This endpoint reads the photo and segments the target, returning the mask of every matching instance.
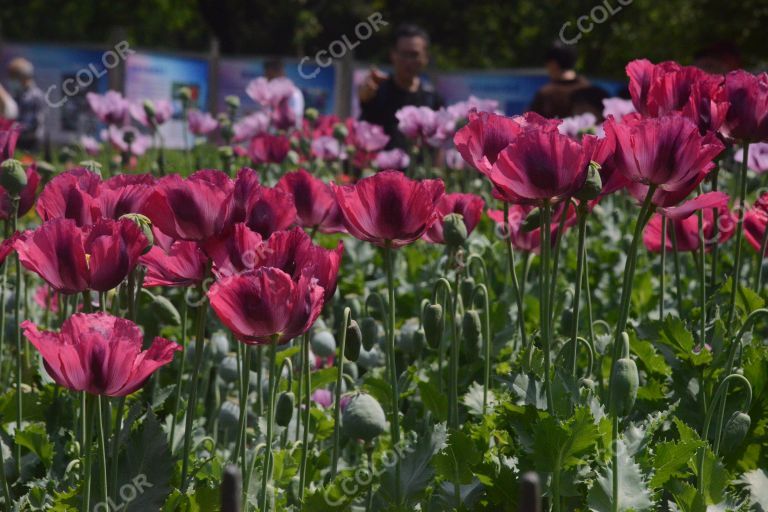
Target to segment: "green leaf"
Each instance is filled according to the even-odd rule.
[[[768,473],[763,469],[756,469],[743,474],[737,481],[738,484],[744,485],[749,492],[752,505],[756,506],[755,512],[768,512]]]
[[[469,414],[476,416],[480,416],[484,414],[483,409],[483,386],[477,382],[473,382],[469,387],[469,391],[462,397],[462,403],[467,407]],[[490,414],[493,410],[495,398],[493,391],[489,389],[487,393],[487,406],[486,414]]]
[[[662,355],[658,353],[652,343],[643,340],[633,339],[631,343],[631,350],[646,369],[647,371],[667,377],[673,373],[671,369]]]
[[[437,422],[443,422],[447,420],[448,402],[447,396],[443,393],[440,393],[432,383],[425,381],[419,381],[418,386],[422,401],[427,409],[432,412]]]
[[[703,481],[704,497],[705,503],[709,505],[714,505],[723,501],[724,497],[724,492],[729,480],[727,472],[721,461],[714,454],[707,446],[704,452],[704,477]],[[696,476],[698,482],[699,474],[699,458],[695,457],[688,460],[688,464]]]
[[[702,441],[689,440],[685,442],[664,442],[656,445],[653,460],[653,464],[654,474],[649,483],[652,488],[658,488],[665,484],[668,480],[679,473],[682,469],[686,468],[689,460],[695,458],[697,451],[706,444]]]
[[[618,446],[619,491],[617,496],[618,504],[618,510],[622,512],[627,511],[639,512],[650,509],[653,505],[650,493],[640,468],[629,455],[623,441],[619,439]],[[607,467],[599,472],[588,494],[588,505],[590,510],[596,512],[612,512],[613,490],[612,484],[613,468]]]
[[[595,446],[600,436],[598,429],[589,410],[583,406],[575,410],[574,416],[565,422],[549,416],[542,419],[536,426],[534,436],[534,461],[539,471],[548,472],[574,466],[583,462],[581,456]]]
[[[471,437],[467,434],[461,431],[452,431],[449,436],[447,446],[433,458],[433,463],[437,473],[445,479],[454,482],[458,482],[465,485],[471,483],[473,477],[472,466],[481,462],[482,458],[482,454],[478,449]]]
[[[668,315],[663,322],[656,322],[655,325],[658,330],[658,342],[669,347],[678,358],[687,361],[696,366],[708,364],[712,359],[712,354],[709,350],[693,351],[696,345],[692,334],[687,330],[683,321],[679,318]]]
[[[53,461],[54,446],[47,434],[45,423],[33,423],[28,425],[21,431],[16,433],[15,437],[16,443],[26,448],[36,455],[44,465],[46,469],[50,469]]]

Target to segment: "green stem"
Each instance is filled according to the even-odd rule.
[[[91,395],[87,395],[85,399],[83,415],[86,419],[84,423],[85,429],[83,440],[85,444],[83,448],[85,460],[84,464],[83,477],[85,482],[83,493],[83,505],[82,512],[90,512],[90,501],[92,481],[92,451],[90,442],[92,437],[93,424],[96,411],[94,405],[95,396]]]
[[[273,453],[272,446],[273,441],[275,394],[275,374],[277,373],[276,364],[276,351],[278,336],[274,335],[272,338],[269,349],[269,405],[267,411],[267,429],[266,438],[265,457],[262,476],[262,482],[260,498],[260,511],[267,511],[268,495],[267,490],[272,480],[271,470]],[[256,458],[254,457],[254,464]]]
[[[714,243],[712,250],[710,282],[714,285],[717,281],[717,271],[719,252],[719,243]],[[716,241],[719,239],[719,210],[714,208],[713,215],[713,230],[712,239]],[[711,191],[718,191],[719,161],[711,173],[712,178],[711,180],[712,184]]]
[[[735,249],[734,269],[732,275],[732,283],[730,297],[730,301],[726,318],[726,327],[729,337],[733,330],[733,318],[735,310],[736,292],[740,285],[741,266],[743,227],[743,223],[745,211],[745,203],[747,187],[747,176],[749,143],[745,142],[743,148],[743,158],[740,176],[740,189],[738,215],[738,219],[736,228]]]
[[[205,330],[208,302],[203,292],[202,283],[198,288],[198,294],[200,302],[197,309],[194,366],[189,389],[189,397],[185,421],[182,467],[181,479],[180,484],[182,489],[186,489],[186,479],[188,474],[193,422],[196,409],[199,380],[199,375],[203,360],[203,355],[205,348]]]
[[[761,242],[760,251],[757,256],[757,268],[755,290],[758,294],[762,296],[763,280],[763,272],[765,252],[768,247],[768,224],[764,231]]]
[[[699,248],[698,248],[700,267],[699,271],[700,287],[699,291],[700,307],[700,347],[703,351],[706,340],[706,268],[705,245],[705,241],[703,225],[703,212],[699,209],[698,216],[698,228]]]
[[[305,387],[305,392],[304,396],[305,404],[303,427],[302,448],[302,452],[299,475],[300,475],[299,496],[299,502],[303,503],[306,483],[306,472],[309,447],[308,445],[309,439],[311,400],[311,373],[309,357],[309,333],[304,333],[302,344],[302,363],[303,383]]]
[[[96,399],[97,406],[98,424],[99,447],[100,455],[100,472],[102,491],[103,503],[109,503],[109,486],[107,474],[106,450],[105,431],[104,427],[102,403],[103,398],[99,395]]]
[[[570,208],[570,203],[568,202],[563,205],[563,209],[558,226],[555,242],[555,246],[553,252],[551,253],[553,261],[549,273],[549,281],[550,297],[548,302],[550,310],[550,326],[549,331],[553,336],[554,330],[554,320],[553,318],[557,281],[556,277],[558,273],[561,248],[562,244],[562,239],[568,212]]]
[[[680,268],[681,268],[677,241],[676,230],[673,222],[669,234],[670,236],[673,254],[675,277],[677,310],[678,316],[682,315],[683,309],[683,295],[681,275]]]
[[[580,304],[581,288],[583,281],[583,273],[584,261],[586,257],[585,245],[586,235],[586,224],[588,211],[585,203],[579,205],[577,210],[578,220],[578,235],[577,256],[576,279],[573,303],[573,323],[571,335],[572,348],[571,373],[572,377],[576,380],[577,372],[578,346],[577,339],[579,326]]]
[[[507,247],[507,251],[509,271],[511,275],[513,292],[515,295],[518,313],[518,320],[520,331],[522,350],[528,347],[525,325],[525,321],[523,301],[522,291],[518,282],[514,253],[511,243],[511,230],[509,222],[509,206],[507,202],[503,202],[503,211],[506,228],[506,237],[505,244]]]
[[[21,432],[22,428],[22,394],[21,385],[23,369],[23,354],[21,336],[20,320],[21,298],[21,268],[19,255],[17,253],[14,258],[15,270],[14,299],[14,313],[16,348],[16,384],[17,432]],[[12,218],[12,232],[17,232],[19,197],[17,196],[12,198],[11,202]],[[21,475],[21,445],[16,442],[16,464],[17,474]],[[2,314],[5,315],[5,305],[1,304],[3,310]]]
[[[660,287],[659,312],[659,321],[664,321],[665,305],[665,290],[666,282],[665,284],[666,270],[666,247],[667,217],[662,215],[661,218],[661,251]]]
[[[250,369],[251,353],[252,349],[251,345],[246,345],[240,373],[240,403],[239,420],[238,435],[235,448],[232,455],[233,463],[240,459],[242,479],[246,477],[247,467],[246,451],[245,446],[248,407],[248,401],[250,377]]]
[[[387,343],[387,350],[389,362],[389,373],[391,392],[392,392],[391,423],[392,447],[399,447],[400,439],[399,406],[399,400],[398,379],[396,366],[395,347],[395,316],[396,312],[395,301],[395,290],[393,272],[393,257],[391,244],[387,243],[384,249],[386,266],[389,305],[389,313],[388,318],[389,328],[387,334],[388,338]],[[400,478],[401,466],[399,458],[396,458],[395,467],[395,480],[394,491],[395,505],[400,506]]]
[[[334,396],[334,429],[332,459],[332,466],[330,476],[331,482],[336,476],[338,467],[340,434],[340,416],[341,404],[340,406],[342,388],[343,372],[343,363],[346,344],[347,331],[351,317],[351,309],[346,306],[343,312],[343,317],[341,337],[341,342],[336,360],[337,370],[337,375]]]
[[[174,403],[171,427],[170,432],[170,442],[171,452],[173,452],[175,440],[175,436],[178,414],[181,401],[181,393],[186,357],[179,357],[178,372],[176,382],[176,387],[174,391]],[[188,310],[188,303],[185,289],[182,307],[181,342],[183,350],[182,354],[185,354],[188,347],[187,336]]]
[[[550,277],[551,229],[551,207],[548,203],[541,207],[540,231],[541,235],[541,269],[539,277],[540,309],[540,325],[544,362],[544,384],[547,403],[547,411],[554,416],[554,406],[551,385],[551,378],[550,374],[551,368],[550,352],[551,348],[551,336],[550,329],[552,325],[550,318]]]
[[[115,425],[112,442],[111,465],[112,478],[111,483],[111,497],[115,502],[117,499],[118,466],[119,454],[119,439],[121,434],[123,413],[124,413],[125,401],[125,397],[120,397],[118,400],[118,405],[116,414]]]
[[[459,424],[458,405],[458,386],[459,360],[460,354],[458,328],[456,323],[456,319],[458,315],[459,291],[461,284],[461,275],[459,270],[457,269],[454,283],[452,301],[452,308],[450,312],[452,321],[450,354],[450,381],[449,400],[450,404],[449,425],[454,429],[458,429]]]
[[[586,249],[586,243],[585,246],[585,253],[583,262],[584,266],[584,273],[583,277],[584,281],[584,290],[586,298],[586,302],[589,338],[590,346],[594,348],[594,333],[592,304],[589,274],[589,260]]]

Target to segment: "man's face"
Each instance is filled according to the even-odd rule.
[[[411,78],[418,76],[428,64],[428,57],[427,42],[421,37],[415,36],[413,37],[401,37],[391,52],[391,59],[393,64],[394,70],[397,75]]]
[[[562,73],[562,69],[555,60],[550,60],[545,63],[546,70],[551,80],[555,80],[559,79]]]

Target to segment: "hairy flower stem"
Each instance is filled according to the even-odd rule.
[[[667,225],[667,220],[666,216],[661,216],[661,248],[660,275],[659,279],[660,283],[659,314],[659,320],[663,322],[665,311],[665,297],[666,275],[666,247]]]
[[[387,278],[389,315],[387,319],[390,327],[387,331],[387,349],[389,365],[389,373],[390,385],[392,393],[391,422],[391,428],[392,446],[399,446],[400,440],[399,399],[398,377],[397,375],[395,351],[395,316],[396,312],[394,279],[393,272],[393,250],[389,241],[384,249]],[[399,506],[401,502],[400,489],[400,478],[401,466],[400,459],[396,457],[395,468],[395,480],[394,491],[395,505]]]
[[[276,351],[278,336],[273,335],[269,348],[269,404],[266,412],[267,416],[267,425],[265,455],[262,476],[262,483],[260,491],[260,511],[267,511],[268,497],[268,488],[272,480],[273,437],[274,423],[275,391],[276,374],[279,370],[276,367]],[[247,486],[244,485],[245,496],[247,499]],[[253,462],[257,459],[254,455]],[[252,472],[249,472],[249,479]]]
[[[83,476],[84,480],[83,493],[82,512],[90,512],[90,502],[92,482],[92,457],[91,440],[93,436],[93,427],[97,411],[94,405],[96,396],[88,394],[85,398],[85,405],[83,414],[86,419],[84,423],[85,427],[84,438],[85,446],[83,447],[85,460],[84,463]]]
[[[578,236],[577,255],[576,278],[575,288],[573,302],[573,322],[571,336],[572,349],[571,356],[571,375],[575,380],[577,375],[578,341],[577,339],[579,326],[581,289],[583,281],[583,275],[584,261],[586,257],[585,245],[586,239],[586,226],[588,211],[585,203],[580,203],[577,210],[578,220]]]
[[[341,398],[343,375],[343,364],[346,347],[347,330],[351,319],[351,308],[345,307],[343,313],[341,337],[341,342],[336,360],[337,370],[337,375],[334,394],[334,431],[333,440],[332,463],[330,476],[331,482],[336,476],[338,467],[340,436],[340,422]]]
[[[170,433],[170,447],[172,453],[174,447],[176,427],[179,409],[181,401],[181,392],[186,358],[182,356],[179,358],[178,372],[176,380],[176,386],[174,390],[174,402],[172,419]],[[188,348],[187,336],[188,312],[188,303],[185,290],[182,304],[181,325],[181,344],[184,351]],[[184,355],[186,352],[182,352]]]
[[[698,216],[698,230],[699,246],[698,250],[700,266],[700,273],[699,277],[700,281],[699,297],[700,303],[700,347],[703,351],[706,341],[706,321],[707,317],[706,312],[706,268],[705,245],[705,241],[703,225],[703,212],[699,209]]]
[[[232,460],[236,461],[240,459],[242,478],[245,478],[247,470],[247,462],[245,445],[246,431],[248,411],[248,401],[250,377],[250,369],[251,353],[252,349],[251,345],[245,345],[245,349],[240,374],[240,404],[238,434],[236,441],[235,449],[232,455]]]
[[[674,267],[675,276],[676,296],[677,309],[678,315],[682,315],[683,307],[683,296],[679,254],[678,248],[676,231],[673,224],[669,234],[672,247]]]
[[[509,223],[509,206],[507,202],[503,202],[503,213],[506,224],[506,231],[505,235],[506,239],[504,242],[507,248],[508,263],[512,281],[513,292],[515,295],[518,313],[518,321],[520,330],[521,342],[521,349],[524,350],[528,347],[525,325],[525,321],[522,291],[519,284],[516,272],[516,267],[513,249],[511,243],[511,229]]]
[[[100,472],[103,502],[108,503],[109,497],[109,486],[107,474],[107,466],[105,432],[104,426],[102,402],[105,399],[100,395],[96,397],[96,415],[98,415],[98,431],[100,464]]]
[[[551,217],[551,206],[547,204],[541,207],[540,231],[541,235],[541,268],[539,278],[540,308],[540,325],[544,362],[544,385],[548,412],[554,416],[554,406],[551,385],[551,358],[550,354],[552,337],[551,332],[552,323],[550,319],[551,312],[550,305],[551,294],[550,289]]]
[[[745,202],[747,187],[747,180],[748,158],[749,143],[745,142],[743,148],[743,156],[740,177],[738,219],[736,229],[734,267],[732,277],[730,300],[726,317],[726,331],[729,338],[733,330],[733,318],[735,311],[736,292],[740,285],[741,266],[743,229],[743,225],[745,210]]]
[[[119,397],[115,421],[115,425],[112,438],[112,451],[110,460],[111,466],[111,478],[110,495],[113,500],[117,501],[118,491],[117,487],[118,477],[119,438],[121,434],[122,424],[122,420],[126,401],[125,397]]]
[[[14,298],[14,317],[16,348],[16,403],[17,413],[16,432],[21,432],[22,428],[22,396],[21,385],[23,369],[23,354],[21,338],[20,318],[21,302],[21,267],[18,253],[14,257],[15,271]],[[12,224],[12,232],[16,232],[18,228],[18,218],[19,196],[15,196],[11,198]],[[21,475],[21,444],[16,443],[16,464],[17,474]],[[2,314],[5,315],[5,305],[1,304],[3,310]]]
[[[302,445],[302,451],[299,474],[300,478],[299,493],[299,502],[303,504],[306,481],[306,472],[309,449],[310,409],[311,411],[311,373],[309,357],[309,332],[304,334],[302,342],[302,364],[301,371],[303,375],[303,384],[305,388],[304,395],[304,413]]]

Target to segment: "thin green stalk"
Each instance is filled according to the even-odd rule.
[[[710,282],[714,285],[717,281],[717,271],[719,255],[719,243],[714,243],[711,254],[711,267]],[[719,210],[714,208],[713,215],[713,229],[712,240],[719,240]],[[711,191],[718,191],[719,162],[717,162],[715,168],[710,174],[712,176],[711,181],[712,184]]]
[[[170,432],[170,443],[171,451],[173,452],[175,440],[175,435],[179,409],[181,402],[181,394],[185,362],[186,357],[179,358],[178,368],[178,372],[176,380],[176,387],[174,390],[174,403],[171,427]],[[181,333],[181,343],[183,350],[182,354],[185,354],[188,346],[187,337],[188,309],[188,304],[185,290],[182,304]]]
[[[509,271],[511,275],[513,292],[515,295],[518,313],[518,320],[520,331],[522,350],[528,347],[525,325],[525,321],[523,301],[523,297],[516,273],[514,253],[511,243],[511,235],[509,221],[509,206],[507,202],[503,202],[503,212],[507,230],[505,244],[507,248]]]
[[[591,347],[594,347],[594,334],[593,317],[591,293],[589,277],[589,258],[585,247],[585,253],[583,262],[584,266],[584,275],[583,275],[586,300],[589,340]]]
[[[232,455],[233,463],[240,459],[242,479],[246,477],[247,470],[246,445],[245,439],[246,433],[248,410],[248,401],[250,378],[250,365],[252,348],[251,345],[246,345],[240,373],[240,403],[238,435],[235,448]]]
[[[760,251],[757,256],[757,265],[756,280],[755,289],[758,294],[762,296],[763,280],[763,273],[765,252],[768,247],[768,224],[764,231],[761,242]]]
[[[458,405],[458,386],[459,360],[460,354],[458,328],[456,324],[456,319],[458,315],[459,291],[461,284],[461,274],[457,268],[453,290],[451,317],[452,321],[450,356],[450,378],[449,403],[450,407],[449,420],[449,426],[454,429],[458,429],[459,424]]]
[[[396,312],[395,301],[395,292],[393,270],[393,257],[391,244],[387,243],[384,249],[388,291],[389,313],[388,318],[389,328],[387,334],[388,338],[387,349],[389,364],[389,376],[392,393],[391,424],[392,446],[395,447],[399,446],[400,440],[399,405],[399,396],[398,379],[396,366],[395,347],[395,316]],[[395,505],[399,506],[401,502],[400,481],[401,464],[399,458],[396,458],[395,467],[395,480],[394,491]]]
[[[21,304],[21,268],[19,255],[17,253],[14,258],[15,270],[14,299],[14,313],[16,348],[16,384],[17,432],[21,432],[22,428],[22,396],[21,385],[23,369],[23,355],[20,324],[21,322],[20,314]],[[16,196],[11,199],[12,221],[12,233],[17,231],[18,215],[19,197]],[[21,444],[16,443],[16,464],[17,474],[21,475]],[[2,304],[3,311],[2,314],[5,315],[4,304]]]
[[[83,416],[86,418],[85,424],[85,430],[83,439],[85,444],[83,448],[85,460],[84,464],[83,477],[85,482],[83,493],[83,503],[82,512],[90,512],[90,500],[92,483],[92,451],[90,442],[93,435],[93,426],[96,411],[94,405],[94,395],[87,395],[84,404]]]
[[[661,251],[660,288],[659,311],[659,320],[664,321],[665,305],[666,254],[667,217],[662,215],[661,218]]]
[[[732,284],[730,296],[730,300],[726,317],[726,326],[728,337],[733,331],[733,318],[735,310],[736,292],[740,286],[741,264],[742,251],[743,223],[745,212],[745,203],[747,187],[748,151],[750,143],[745,142],[743,146],[743,158],[740,176],[738,219],[736,229],[734,269],[732,275]]]
[[[2,280],[0,288],[0,302],[3,306],[0,310],[0,372],[3,372],[0,376],[0,383],[5,384],[4,374],[5,362],[3,358],[3,351],[5,348],[6,314],[5,308],[7,283],[8,264],[4,264],[2,267]]]
[[[562,239],[568,212],[570,208],[570,203],[565,203],[563,209],[558,225],[557,233],[555,239],[555,246],[552,255],[552,267],[549,275],[550,287],[549,307],[553,310],[550,313],[550,333],[554,333],[554,319],[553,317],[555,300],[555,296],[557,285],[557,281],[556,277],[558,273],[560,256],[562,244]]]
[[[195,350],[194,366],[190,384],[185,424],[181,480],[180,483],[182,489],[186,488],[186,480],[188,473],[193,423],[197,402],[198,386],[199,375],[203,360],[203,355],[205,348],[205,331],[208,302],[204,295],[202,285],[198,287],[198,294],[200,302],[197,309]]]
[[[585,245],[586,237],[586,225],[588,210],[584,202],[578,206],[577,212],[578,218],[578,235],[577,256],[576,279],[573,303],[573,323],[571,335],[572,350],[571,371],[572,378],[576,379],[577,375],[578,343],[577,340],[579,326],[580,304],[581,288],[583,281],[583,273],[584,261],[586,257]]]
[[[309,357],[309,332],[304,334],[302,342],[302,363],[303,383],[305,387],[304,402],[304,413],[302,445],[302,451],[299,474],[300,475],[299,496],[299,502],[303,503],[306,484],[306,471],[309,448],[308,443],[310,425],[311,395],[311,373]]]
[[[705,245],[705,241],[703,225],[703,212],[699,209],[698,216],[698,230],[699,246],[698,250],[700,266],[700,273],[699,277],[700,281],[699,297],[700,301],[700,346],[703,351],[706,340],[706,268]]]
[[[122,428],[122,421],[125,405],[125,397],[120,397],[118,400],[118,405],[116,413],[115,424],[112,439],[111,468],[111,490],[110,495],[115,502],[117,500],[118,492],[117,486],[118,480],[119,441]]]
[[[337,375],[334,396],[334,428],[332,458],[332,464],[330,478],[332,481],[336,476],[338,467],[340,436],[340,418],[341,404],[340,406],[342,388],[343,374],[343,363],[346,344],[347,331],[351,317],[351,309],[347,306],[343,312],[343,317],[341,337],[341,342],[336,360],[337,370]]]
[[[547,411],[554,416],[554,405],[551,384],[551,340],[550,301],[551,296],[550,289],[550,275],[551,265],[550,261],[551,245],[551,207],[548,203],[541,207],[540,231],[541,235],[541,269],[539,277],[540,309],[540,325],[544,362],[544,384],[547,403]]]
[[[272,448],[274,424],[275,389],[276,359],[276,351],[278,336],[276,335],[272,337],[269,349],[269,405],[267,411],[267,429],[266,438],[265,457],[262,476],[262,484],[260,492],[260,511],[267,511],[268,496],[267,489],[271,483],[272,479],[271,471],[272,467],[273,447]],[[256,458],[254,457],[254,464]]]
[[[673,254],[675,276],[676,292],[676,298],[678,315],[682,315],[683,307],[682,303],[683,301],[683,295],[681,275],[680,268],[681,268],[675,226],[673,222],[670,232],[670,236]]]
[[[109,503],[109,486],[107,474],[106,449],[104,422],[102,404],[103,397],[100,395],[96,397],[96,403],[97,407],[96,413],[98,417],[98,434],[99,440],[100,470],[103,503]]]

